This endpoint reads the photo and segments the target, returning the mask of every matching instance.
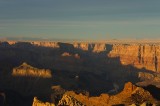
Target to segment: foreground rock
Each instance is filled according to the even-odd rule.
[[[37,97],[34,97],[33,103],[32,106],[55,106],[55,104],[47,102],[45,103],[37,99]]]
[[[59,101],[57,105],[60,106],[108,106],[117,105],[121,105],[130,106],[128,105],[134,106],[139,105],[143,106],[152,105],[154,104],[155,106],[158,105],[159,105],[157,100],[155,100],[151,94],[147,91],[140,87],[138,87],[134,85],[130,82],[129,82],[127,83],[126,83],[123,90],[119,93],[115,95],[101,94],[100,96],[94,97],[90,97],[86,95],[81,94],[76,94],[75,92],[71,91],[69,91],[65,92],[63,96]],[[53,106],[48,104],[50,103],[46,103],[49,105],[47,105],[37,100],[37,98],[34,98],[34,103],[32,104],[36,104],[38,103],[43,104],[42,106]],[[35,106],[40,106],[42,105],[32,105]]]
[[[68,95],[64,95],[60,101],[59,100],[58,106],[85,106],[83,104],[73,97]]]
[[[126,105],[137,104],[141,104],[145,102],[155,103],[156,101],[149,92],[145,90],[142,88],[138,87],[134,85],[130,82],[129,82],[125,84],[123,91],[118,94],[114,95],[102,94],[98,97],[89,97],[81,94],[77,94],[71,91],[65,93],[64,95],[68,95],[67,97],[73,98],[68,101],[71,102],[71,100],[74,100],[75,100],[75,99],[79,101],[83,104],[89,106],[108,106],[121,104]],[[61,101],[60,103],[62,104],[67,102],[63,101],[63,99],[67,96],[64,96]],[[72,101],[73,102],[75,101]]]

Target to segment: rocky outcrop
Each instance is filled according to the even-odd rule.
[[[141,104],[147,101],[152,102],[150,103],[154,103],[155,101],[151,94],[147,91],[140,87],[138,87],[134,85],[130,82],[126,83],[123,90],[119,93],[115,95],[102,94],[98,97],[89,97],[81,94],[77,94],[72,91],[67,92],[63,95],[68,95],[73,98],[74,98],[82,103],[87,106],[108,106],[122,104],[126,105],[133,104]]]
[[[74,48],[80,49],[86,51],[91,51],[93,48],[93,44],[87,43],[73,43]]]
[[[81,102],[82,103],[87,106],[104,106],[108,105],[110,96],[107,94],[101,94],[100,96],[94,97],[90,97],[86,95],[84,95],[80,93],[81,94],[76,94],[76,93],[72,91],[69,91],[65,93],[65,95],[69,95],[74,98]]]
[[[61,56],[65,57],[72,56],[72,55],[67,52],[64,52]]]
[[[134,66],[135,67],[140,69],[145,68],[145,69],[150,70],[156,72],[160,72],[160,47],[159,45],[149,44],[120,44],[121,45],[115,44],[117,45],[113,45],[113,47],[109,54],[107,55],[110,57],[119,57],[122,64],[125,65],[129,65],[129,64]]]
[[[55,48],[59,48],[58,42],[46,42],[40,41],[42,42],[35,41],[30,43],[36,46],[47,47]]]
[[[55,86],[53,86],[51,87],[52,91],[51,98],[52,103],[58,104],[59,100],[63,97],[63,94],[67,91],[64,89],[59,85]]]
[[[67,95],[64,95],[60,101],[59,100],[58,106],[86,106],[84,105],[76,99],[71,96]]]
[[[137,82],[136,85],[140,86],[144,86],[153,85],[159,88],[160,88],[160,74],[155,73],[151,74],[153,73],[139,72],[138,75],[139,80],[140,78],[140,82]]]
[[[94,45],[93,52],[98,52],[96,53],[102,52],[107,50],[107,47],[105,43],[103,44],[104,43],[100,44],[102,43],[98,43]]]
[[[150,102],[154,103],[155,101],[152,95],[147,91],[140,87],[138,87],[134,85],[130,82],[126,83],[123,90],[119,94],[111,96],[109,102],[110,100],[109,104],[124,104],[128,105],[133,103],[138,104],[140,104],[146,101],[150,101]]]
[[[45,103],[37,99],[39,98],[35,97],[34,98],[32,106],[55,106],[55,104],[47,102],[45,102]]]
[[[80,59],[80,55],[78,53],[74,54],[71,54],[67,52],[65,52],[60,56],[65,57],[74,57],[76,59]]]
[[[12,72],[12,76],[19,76],[24,77],[22,76],[31,77],[38,77],[47,78],[51,78],[52,76],[51,71],[46,69],[41,69],[35,68],[31,66],[26,63],[24,63],[18,67],[14,68]]]

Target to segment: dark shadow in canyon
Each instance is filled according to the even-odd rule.
[[[155,87],[157,86],[151,85],[147,85],[149,86],[144,87],[144,89],[150,92],[155,99],[160,100],[160,88]]]
[[[152,73],[151,70],[142,69],[138,69],[130,65],[125,65],[127,66],[122,65],[119,58],[110,58],[106,55],[112,50],[112,45],[106,44],[107,51],[96,53],[92,52],[92,48],[90,47],[88,51],[86,51],[76,48],[74,48],[72,44],[64,43],[59,43],[60,48],[55,48],[38,46],[25,42],[19,42],[13,45],[9,45],[6,41],[0,45],[0,75],[3,77],[0,77],[0,88],[7,92],[6,89],[13,90],[23,96],[33,100],[33,96],[37,96],[42,97],[42,100],[49,100],[48,95],[52,94],[51,86],[55,85],[59,85],[66,90],[73,90],[77,92],[89,92],[89,96],[96,96],[102,93],[106,93],[114,88],[114,84],[118,85],[119,87],[118,91],[120,92],[122,90],[125,83],[131,81],[129,82],[135,83],[139,81],[138,72],[148,72]],[[12,70],[13,68],[23,64],[21,63],[25,62],[35,67],[39,68],[43,68],[52,70],[52,74],[53,78],[49,79],[38,78],[24,77],[15,77],[11,76]],[[78,53],[80,56],[80,60],[73,57],[62,57],[61,54],[65,52],[72,54]],[[38,79],[38,84],[33,82]],[[11,95],[8,97],[12,99]],[[93,46],[95,45],[93,44],[89,46]]]

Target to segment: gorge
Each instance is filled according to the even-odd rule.
[[[38,41],[0,41],[0,88],[1,92],[7,94],[6,99],[6,103],[11,104],[13,103],[16,104],[15,106],[23,104],[25,102],[27,106],[32,105],[33,97],[37,97],[41,99],[39,100],[51,102],[57,105],[62,98],[63,100],[63,95],[69,91],[73,91],[77,94],[81,94],[87,97],[82,97],[85,98],[97,96],[104,94],[114,95],[119,93],[123,90],[126,83],[131,82],[136,85],[142,87],[150,92],[152,90],[146,87],[153,84],[159,91],[160,85],[160,44],[156,43],[121,43],[89,42],[60,42]],[[20,95],[13,101],[7,99],[11,97],[10,95]],[[151,94],[155,99],[159,100],[158,96],[152,92]],[[71,94],[71,97],[67,95],[67,98],[74,99]],[[55,88],[58,90],[59,94],[55,93]],[[81,104],[87,105],[88,101]],[[80,101],[77,96],[76,100]],[[114,102],[113,99],[109,101]]]

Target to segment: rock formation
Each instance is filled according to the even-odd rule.
[[[76,99],[71,96],[67,95],[64,95],[60,101],[59,100],[58,106],[86,106],[84,105]]]
[[[50,89],[52,82],[51,83],[52,79],[52,74],[50,70],[48,69],[39,69],[31,66],[24,62],[23,64],[17,67],[13,68],[11,75],[12,76],[9,80],[13,81],[12,82],[11,85],[10,85],[12,89],[21,94],[25,96],[36,95],[46,95],[50,93],[51,93],[51,89]]]
[[[138,87],[134,85],[130,82],[126,83],[123,90],[119,93],[115,95],[102,94],[98,97],[89,97],[81,94],[77,94],[71,91],[66,92],[64,95],[69,95],[70,97],[74,98],[79,101],[83,104],[87,106],[108,106],[122,104],[126,105],[133,104],[141,104],[148,101],[152,103],[155,103],[155,101],[151,94],[147,91],[140,87]],[[65,97],[67,96],[64,96],[63,100]],[[65,103],[67,102],[62,102]]]
[[[160,88],[160,74],[154,73],[153,74],[144,72],[139,72],[138,76],[140,80],[141,81],[136,84],[136,85],[140,86],[144,86],[153,85],[159,88]]]
[[[12,72],[12,75],[15,76],[19,76],[23,77],[21,76],[32,77],[38,77],[47,78],[51,78],[52,76],[51,71],[46,69],[38,69],[31,66],[26,63],[24,63],[18,67],[14,68]]]
[[[99,44],[95,44],[93,50],[93,52],[98,52],[96,53],[102,52],[107,50],[106,44],[101,43],[103,44],[101,44],[100,42]]]
[[[135,67],[140,69],[143,68],[156,72],[160,72],[160,56],[159,58],[160,52],[160,48],[159,44],[128,44],[112,44],[108,45],[105,43],[89,43],[85,42],[75,43],[69,43],[51,42],[36,41],[34,42],[26,42],[29,43],[34,46],[47,47],[65,49],[72,51],[76,50],[74,49],[79,49],[85,51],[90,51],[98,53],[103,52],[110,51],[107,55],[112,58],[115,57],[119,57],[122,64],[125,65],[131,65]],[[22,43],[20,42],[8,41],[7,43],[10,45],[15,46],[19,43]],[[1,42],[0,45],[4,44],[4,42]],[[108,47],[111,45],[112,45],[112,48]],[[63,47],[65,46],[63,45],[69,45],[67,46]],[[72,49],[74,50],[71,50]]]
[[[160,48],[159,44],[138,44],[122,44],[124,43],[118,44],[111,44],[107,45],[107,43],[91,43],[83,42],[69,43],[51,42],[36,41],[34,42],[26,42],[28,43],[32,44],[31,45],[43,47],[49,47],[57,49],[58,48],[62,49],[63,47],[63,50],[66,49],[72,51],[76,50],[74,49],[79,49],[85,51],[89,51],[98,53],[102,52],[106,52],[109,54],[106,54],[107,56],[112,58],[117,57],[119,57],[122,64],[125,65],[131,65],[135,67],[140,69],[143,68],[156,72],[160,72],[160,52]],[[16,46],[19,42],[20,43],[22,42],[8,41],[8,45]],[[4,43],[5,42],[1,42],[0,45],[3,45]],[[69,46],[65,46],[64,48],[64,45],[68,45]],[[112,46],[112,48],[108,47],[111,46]],[[107,52],[110,51],[109,53]],[[74,50],[71,50],[72,49]]]
[[[32,106],[55,106],[55,104],[47,102],[45,102],[45,103],[37,99],[39,98],[35,97],[34,98]]]
[[[159,58],[160,54],[160,47],[159,45],[149,44],[125,44],[127,45],[121,44],[120,45],[116,44],[118,45],[113,45],[113,47],[109,54],[107,55],[110,57],[119,57],[122,64],[125,65],[131,64],[132,65],[135,67],[140,69],[143,68],[156,72],[160,72],[160,56]]]
[[[61,98],[65,90],[63,91],[59,94],[55,93],[51,87],[58,85],[62,86],[66,90],[81,91],[85,91],[89,92],[90,96],[94,96],[96,97],[89,97],[85,95],[81,94],[72,93],[70,94],[64,93],[74,98],[80,102],[85,105],[90,105],[94,104],[99,105],[114,104],[113,101],[117,104],[132,103],[136,102],[135,97],[140,99],[141,95],[145,95],[144,99],[151,96],[147,93],[146,94],[138,92],[147,92],[139,89],[131,84],[126,85],[126,86],[122,92],[116,95],[104,94],[111,90],[115,90],[114,94],[122,90],[124,83],[130,81],[140,86],[146,86],[150,84],[160,87],[160,78],[159,74],[160,70],[160,44],[148,43],[136,43],[138,44],[130,43],[112,43],[82,42],[55,42],[33,41],[27,42],[7,41],[5,42],[0,42],[0,88],[5,89],[10,89],[20,93],[25,96],[36,95],[49,95],[53,93],[52,97],[55,99],[51,102],[57,102],[57,99]],[[19,65],[24,61],[29,64],[23,63],[25,64]],[[131,96],[133,92],[137,95]],[[133,102],[125,102],[128,100]],[[101,96],[97,96],[97,95],[103,94]],[[27,64],[35,66],[33,67]],[[122,99],[126,101],[122,101]]]
[[[59,100],[63,97],[63,94],[67,91],[64,89],[59,85],[55,86],[52,86],[51,89],[52,89],[51,98],[52,103],[58,104]]]
[[[72,56],[72,55],[66,52],[65,52],[60,56],[69,57],[67,56]]]

